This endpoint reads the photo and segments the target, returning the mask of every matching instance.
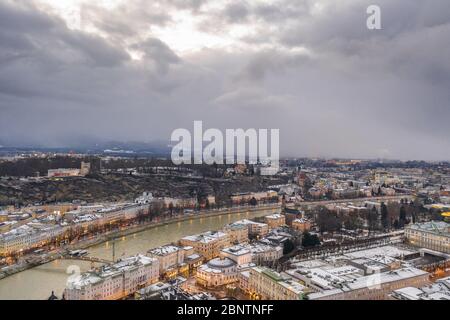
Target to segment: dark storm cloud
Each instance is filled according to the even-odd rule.
[[[228,1],[221,6],[209,7],[207,1],[147,1],[134,0],[111,10],[92,4],[82,6],[80,22],[100,30],[99,34],[69,29],[61,18],[39,10],[27,1],[8,1],[0,5],[0,143],[64,145],[92,140],[141,140],[168,139],[172,130],[181,127],[191,129],[193,120],[203,120],[206,127],[229,128],[280,128],[282,153],[288,155],[450,159],[450,129],[447,122],[450,117],[450,41],[450,2],[446,0],[415,1],[405,0],[378,0],[382,13],[382,30],[371,31],[366,28],[366,8],[373,1],[359,0],[326,1],[320,0],[257,2]],[[176,26],[176,10],[190,13],[197,29],[210,35],[236,39],[233,45],[206,48],[193,52],[178,52],[152,33],[154,27],[171,29]],[[143,56],[140,60],[132,59],[130,50]],[[232,33],[235,26],[248,32]]]
[[[247,64],[240,72],[237,76],[237,80],[244,80],[252,83],[264,80],[268,74],[278,73],[283,73],[287,70],[293,68],[297,68],[302,64],[307,62],[310,58],[306,52],[284,52],[280,50],[262,50],[256,54],[254,54]]]
[[[28,31],[35,29],[40,30],[44,29],[48,29],[54,26],[55,21],[46,15],[39,12],[34,11],[32,5],[20,2],[15,5],[11,2],[8,1],[0,3],[0,26],[2,30],[16,30],[17,32]]]
[[[181,62],[181,60],[165,43],[158,39],[154,38],[148,38],[143,41],[131,47],[134,49],[140,50],[144,55],[144,59],[152,61],[156,66],[159,73],[167,73],[169,68],[171,64],[176,64]]]
[[[358,110],[346,110],[350,107],[340,106],[341,111],[352,111],[352,119],[358,122],[358,113],[362,118],[370,117],[372,121],[380,124],[380,130],[391,131],[395,140],[417,142],[422,139],[429,142],[423,144],[426,149],[434,146],[441,157],[446,153],[437,146],[448,145],[445,138],[449,133],[444,119],[448,119],[450,112],[448,88],[450,84],[450,72],[449,63],[450,43],[444,39],[450,35],[450,16],[441,13],[450,11],[450,5],[448,1],[435,0],[430,2],[384,1],[377,1],[382,9],[383,31],[373,33],[367,29],[358,27],[366,22],[360,13],[365,9],[367,2],[353,3],[347,7],[336,4],[323,13],[320,18],[304,17],[280,34],[281,42],[288,46],[299,45],[305,46],[318,53],[319,59],[323,59],[323,65],[329,65],[331,71],[334,66],[341,65],[343,75],[351,75],[364,81],[354,87],[370,86],[376,95],[364,92],[366,99],[358,104]],[[355,82],[353,78],[345,79],[348,86],[353,86]],[[359,92],[355,89],[353,100],[358,99]],[[424,157],[434,157],[425,151]],[[404,144],[395,148],[403,151]],[[325,70],[322,75],[329,73]]]
[[[30,62],[39,64],[50,63],[53,61],[46,61],[46,57],[58,59],[62,61],[72,61],[78,59],[82,62],[90,63],[101,66],[113,66],[120,63],[129,58],[127,53],[123,49],[115,47],[111,45],[97,36],[67,29],[63,21],[26,7],[15,7],[7,2],[0,5],[0,15],[7,18],[0,23],[2,40],[2,45],[0,50],[4,53],[9,51],[16,54],[20,57],[28,58]]]
[[[143,132],[138,130],[142,123],[133,131],[133,121],[142,121],[141,117],[145,118],[148,126],[155,120],[151,115],[160,111],[161,102],[157,95],[176,85],[176,79],[159,74],[160,68],[167,68],[168,64],[179,63],[179,59],[165,44],[158,40],[148,40],[142,44],[147,58],[156,62],[157,68],[145,64],[137,65],[131,61],[126,51],[98,36],[68,29],[63,21],[44,14],[33,8],[15,6],[4,2],[0,7],[1,14],[6,14],[13,23],[3,27],[2,32],[0,54],[0,112],[1,140],[13,143],[30,144],[36,143],[52,145],[63,145],[69,142],[84,140],[88,135],[92,139],[131,139]],[[153,136],[149,135],[143,139],[152,140]],[[126,123],[122,126],[118,126],[121,121]]]
[[[233,23],[238,22],[236,23],[248,21],[246,20],[250,13],[249,8],[249,7],[246,2],[241,2],[237,3],[232,3],[226,6],[225,11],[225,16],[228,17],[228,21]]]

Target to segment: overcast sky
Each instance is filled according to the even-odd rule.
[[[192,130],[194,120],[203,120],[205,128],[280,128],[281,155],[295,156],[320,156],[450,160],[450,0],[287,0],[271,1],[137,0],[1,0],[0,5],[0,144],[70,146],[104,140],[135,141],[168,140],[173,129],[185,127]],[[371,3],[381,6],[382,30],[368,30],[366,9]]]

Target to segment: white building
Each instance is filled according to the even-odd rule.
[[[190,246],[194,248],[194,251],[200,254],[208,260],[219,256],[221,250],[226,247],[230,246],[230,238],[228,234],[220,231],[215,232],[210,231],[201,234],[190,236],[185,237],[180,240],[180,244],[183,246]]]
[[[441,301],[446,300],[450,300],[450,276],[442,279],[437,280],[436,282],[426,286],[418,288],[412,287],[407,287],[396,290],[392,293],[392,297],[399,300],[436,300]]]
[[[220,255],[221,258],[228,258],[232,260],[238,265],[240,266],[245,265],[252,263],[252,255],[250,250],[245,246],[236,245],[236,246],[225,248],[221,250]]]
[[[275,175],[279,172],[279,167],[277,166],[264,166],[266,167],[262,167],[258,170],[260,170],[260,175],[264,176],[268,176]]]
[[[171,268],[175,268],[182,264],[184,260],[185,254],[183,249],[176,246],[171,245],[167,245],[161,247],[155,248],[148,251],[148,256],[157,259],[159,263],[159,270],[160,274],[164,273]]]
[[[81,171],[80,169],[64,168],[61,168],[57,169],[52,169],[48,170],[48,177],[74,177],[79,176],[81,175]]]
[[[250,269],[249,283],[248,287],[253,296],[262,300],[302,300],[306,287],[288,277],[285,276],[271,269],[263,267],[254,267]]]
[[[249,283],[250,275],[250,270],[246,270],[238,273],[238,285],[241,290],[246,293],[251,293],[250,286],[250,281]]]
[[[154,199],[152,193],[148,192],[143,192],[143,194],[139,197],[135,199],[135,203],[140,204],[148,204],[152,203]]]
[[[433,221],[429,222],[423,223],[418,223],[410,225],[405,228],[405,234],[406,238],[412,245],[446,253],[450,253],[450,224],[442,221]]]
[[[239,224],[247,226],[249,235],[262,237],[269,233],[269,227],[266,223],[261,223],[245,219],[232,223],[235,225],[239,225]]]
[[[393,291],[406,286],[422,286],[428,283],[429,274],[426,272],[412,267],[410,268],[404,268],[357,278],[350,282],[348,281],[340,287],[313,293],[308,296],[310,300],[382,300],[387,299],[388,295]]]
[[[403,261],[404,258],[416,256],[419,252],[393,246],[382,246],[329,257],[321,259],[295,262],[286,273],[300,281],[312,291],[307,297],[312,300],[381,300],[388,299],[392,291],[405,287],[419,287],[428,283],[429,273],[411,266],[411,264]]]
[[[49,225],[36,222],[32,222],[27,224],[20,226],[0,235],[0,254],[10,254],[28,250],[42,246],[61,235],[65,232],[67,228],[56,225]]]
[[[263,263],[276,261],[282,257],[283,255],[283,247],[281,246],[275,246],[258,243],[252,243],[249,248],[251,252],[252,256],[252,262],[256,264],[261,264]]]
[[[70,300],[114,300],[122,298],[134,293],[141,288],[157,281],[159,277],[159,264],[157,259],[152,258],[140,255],[127,258],[112,265],[104,266],[98,271],[91,271],[77,276],[69,277],[64,294],[65,299]]]
[[[249,241],[248,234],[249,234],[247,225],[236,223],[232,223],[227,225],[226,225],[223,230],[224,232],[228,234],[230,238],[230,242],[234,244],[239,243],[246,243]]]
[[[215,258],[204,264],[197,269],[196,278],[197,283],[206,287],[216,287],[221,286],[232,283],[238,281],[238,277],[237,266],[236,262],[228,258]]]
[[[63,235],[67,231],[72,228],[76,228],[80,227],[86,229],[91,226],[99,226],[120,221],[134,219],[142,211],[148,210],[149,204],[122,203],[109,206],[97,205],[80,206],[75,210],[66,212],[64,216],[65,221],[61,221],[61,215],[54,216],[50,215],[46,216],[46,220],[42,219],[36,219],[23,225],[17,223],[18,227],[13,228],[6,232],[0,234],[0,254],[9,254],[17,252],[24,251],[43,246]],[[52,222],[48,219],[53,217]]]

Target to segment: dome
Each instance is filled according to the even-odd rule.
[[[226,258],[224,259],[216,258],[211,260],[206,264],[211,268],[222,269],[223,269],[231,267],[235,265],[235,262],[230,259]]]

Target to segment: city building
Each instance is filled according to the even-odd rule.
[[[283,246],[276,246],[259,243],[253,243],[249,246],[252,256],[252,262],[258,265],[279,260],[283,255]]]
[[[216,199],[214,195],[208,195],[206,198],[207,202],[209,206],[213,206],[216,205]]]
[[[270,190],[266,192],[258,192],[242,193],[234,194],[230,196],[231,200],[234,204],[245,203],[249,202],[250,200],[254,199],[257,201],[261,201],[273,199],[278,197],[278,193],[276,191]]]
[[[251,292],[252,298],[264,300],[302,300],[307,289],[306,287],[286,276],[284,276],[274,270],[264,267],[252,267],[250,271],[248,283],[248,290]],[[243,281],[244,285],[245,281]]]
[[[408,225],[405,229],[405,236],[408,241],[412,245],[446,253],[450,253],[450,223],[442,221],[430,221],[432,222],[419,223]]]
[[[313,198],[317,199],[323,196],[325,193],[322,189],[314,187],[313,187],[309,189],[308,192]]]
[[[291,233],[289,229],[283,227],[275,229],[272,229],[269,234],[265,235],[259,242],[275,246],[283,246],[286,242],[294,237],[292,233]]]
[[[62,227],[58,225],[50,225],[37,222],[34,222],[22,225],[7,232],[0,234],[0,255],[6,255],[21,252],[35,248],[41,247],[47,244],[51,241],[60,236],[67,230],[67,227]]]
[[[261,166],[259,169],[260,175],[263,176],[271,176],[276,175],[279,171],[280,170],[278,166]]]
[[[155,248],[148,251],[147,254],[150,257],[157,259],[159,263],[159,272],[162,276],[168,271],[172,269],[176,269],[182,264],[183,264],[185,253],[183,249],[176,246],[171,245],[168,245],[156,248]]]
[[[306,214],[302,211],[296,209],[285,207],[287,208],[284,208],[285,221],[288,226],[292,226],[292,222],[296,219],[300,219],[304,217],[305,215]]]
[[[81,162],[80,174],[81,176],[85,176],[89,174],[91,170],[91,163],[89,162]]]
[[[58,168],[60,169],[49,169],[48,172],[48,177],[73,177],[80,176],[80,169],[62,168]]]
[[[135,199],[135,203],[140,204],[148,204],[152,203],[154,199],[152,193],[148,192],[143,192],[143,194],[139,197]]]
[[[236,262],[228,258],[215,258],[204,264],[197,269],[196,278],[197,283],[205,287],[217,287],[232,283],[238,281],[238,277],[237,266]]]
[[[237,221],[232,224],[237,225],[243,225],[247,226],[248,230],[248,234],[249,236],[253,236],[262,237],[268,234],[269,230],[269,226],[266,224],[245,219],[243,220]]]
[[[141,255],[127,258],[114,264],[101,267],[99,270],[90,271],[77,276],[69,277],[66,288],[64,291],[64,298],[68,300],[115,300],[123,298],[135,293],[138,290],[150,284],[158,281],[159,277],[159,265],[157,259],[152,258]]]
[[[264,217],[265,221],[265,222],[269,227],[271,229],[277,228],[285,225],[286,224],[285,220],[285,216],[280,214],[273,214]]]
[[[194,251],[201,255],[206,259],[209,260],[219,256],[221,250],[226,247],[230,247],[230,238],[228,234],[220,231],[214,232],[215,231],[211,231],[196,235],[183,237],[180,241],[180,246],[190,246],[194,248]]]
[[[236,262],[241,268],[253,264],[258,265],[262,264],[276,261],[283,256],[283,247],[265,244],[258,242],[254,242],[250,244],[242,244],[229,247],[222,249],[220,256],[222,257],[226,257]]]
[[[203,261],[203,257],[194,252],[194,248],[189,246],[181,247],[171,245],[167,245],[152,249],[147,252],[147,255],[158,260],[160,268],[160,275],[165,279],[173,279],[179,275],[185,276],[187,277],[195,272],[197,267],[201,265]]]
[[[230,242],[233,244],[242,243],[247,243],[249,240],[248,236],[249,234],[248,226],[244,224],[236,223],[233,223],[226,225],[222,231],[228,234],[230,238]]]
[[[198,205],[198,201],[196,197],[177,198],[169,197],[164,197],[160,199],[166,208],[172,207],[187,208],[194,208]]]
[[[226,248],[222,249],[220,253],[220,257],[225,258],[229,258],[229,259],[234,261],[236,264],[240,266],[245,265],[252,263],[252,255],[251,250],[249,250],[247,246],[236,245],[236,246]]]
[[[183,285],[186,281],[186,278],[178,277],[169,283],[167,282],[159,282],[151,285],[139,290],[135,295],[135,300],[184,300],[182,301],[191,300],[197,301],[202,300],[217,300],[211,294],[206,292],[202,292],[190,293],[183,289]]]
[[[392,293],[392,297],[399,300],[436,300],[440,301],[445,300],[450,300],[450,276],[442,279],[437,280],[436,282],[426,286],[418,288],[414,287],[407,287],[396,290]]]
[[[47,176],[50,177],[68,177],[85,176],[89,174],[91,170],[91,164],[87,162],[81,162],[81,164],[80,169],[74,168],[67,168],[49,169],[48,172]]]
[[[312,291],[307,297],[312,300],[379,300],[388,299],[392,291],[406,287],[417,287],[426,285],[429,281],[429,273],[413,266],[405,260],[418,256],[418,252],[392,246],[383,246],[374,248],[351,252],[343,255],[331,256],[323,259],[302,261],[293,263],[286,273],[300,281]]]
[[[249,283],[250,275],[250,270],[246,270],[238,273],[238,287],[246,294],[250,295],[251,294],[250,281]]]
[[[302,232],[306,232],[310,230],[311,228],[311,224],[310,220],[301,218],[302,219],[294,219],[292,222],[292,228],[297,231]]]
[[[139,212],[143,210],[148,210],[149,205],[143,205],[131,203],[125,203],[108,206],[101,205],[79,206],[76,210],[68,211],[63,214],[59,212],[40,214],[33,213],[32,216],[19,223],[12,224],[8,222],[6,230],[0,234],[0,255],[8,255],[18,253],[44,246],[56,240],[60,240],[68,232],[80,229],[86,234],[90,227],[99,227],[113,223],[119,222],[136,218]]]

